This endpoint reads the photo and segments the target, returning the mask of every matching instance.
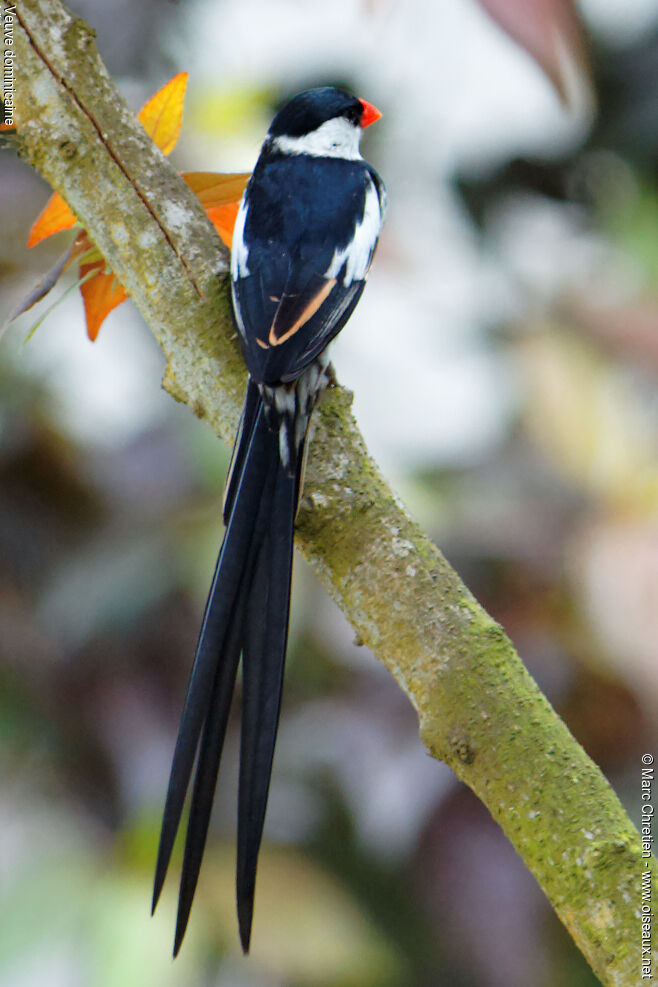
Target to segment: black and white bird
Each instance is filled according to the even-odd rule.
[[[258,854],[263,830],[279,716],[288,628],[294,525],[300,490],[305,440],[312,410],[328,379],[328,344],[345,325],[362,293],[375,250],[385,210],[385,190],[380,177],[362,158],[358,147],[363,129],[381,117],[376,107],[336,88],[323,86],[296,95],[274,118],[240,205],[233,235],[231,274],[234,317],[250,377],[225,494],[224,509],[225,534],[208,598],[171,767],[155,875],[153,909],[161,893],[192,772],[194,777],[181,878],[174,955],[181,948],[202,859],[238,664],[242,657],[242,719],[238,811],[237,870],[237,911],[243,951],[249,949]]]

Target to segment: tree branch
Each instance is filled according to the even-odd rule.
[[[645,866],[640,839],[605,779],[540,693],[501,628],[482,609],[434,545],[422,533],[387,486],[367,451],[350,412],[351,395],[341,388],[331,388],[315,415],[312,447],[298,527],[298,544],[361,638],[388,667],[417,709],[421,735],[431,755],[446,761],[487,806],[543,888],[564,923],[604,985],[626,985],[640,981],[640,876]],[[21,153],[66,199],[157,336],[168,360],[164,386],[228,441],[234,436],[246,373],[231,326],[226,279],[227,255],[195,198],[125,106],[97,54],[91,30],[55,0],[17,0],[15,40],[16,113]],[[654,883],[658,884],[655,858],[650,859]]]

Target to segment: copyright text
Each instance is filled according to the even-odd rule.
[[[640,832],[642,844],[642,861],[643,865],[640,876],[640,914],[641,976],[642,980],[652,980],[652,876],[650,868],[650,859],[652,854],[653,834],[652,829],[654,810],[652,791],[654,772],[654,756],[646,752],[642,755],[641,782],[641,809]]]

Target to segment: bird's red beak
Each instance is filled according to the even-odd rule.
[[[361,98],[359,101],[363,107],[363,112],[361,120],[361,127],[364,129],[381,118],[382,114],[374,105]]]

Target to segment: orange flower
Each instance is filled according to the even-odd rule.
[[[69,250],[13,314],[14,318],[26,310],[47,294],[67,267],[75,260],[79,260],[80,288],[84,306],[88,337],[94,341],[106,316],[127,298],[126,292],[109,269],[104,258],[91,242],[85,230],[81,229]],[[186,183],[196,194],[223,242],[230,248],[239,201],[249,176],[245,174],[223,174],[207,172],[182,173]],[[145,130],[164,154],[169,154],[177,143],[182,123],[184,97],[189,73],[182,72],[177,74],[146,103],[137,116]],[[65,201],[58,193],[54,193],[33,225],[28,238],[28,247],[32,247],[54,234],[78,225],[77,219]]]

